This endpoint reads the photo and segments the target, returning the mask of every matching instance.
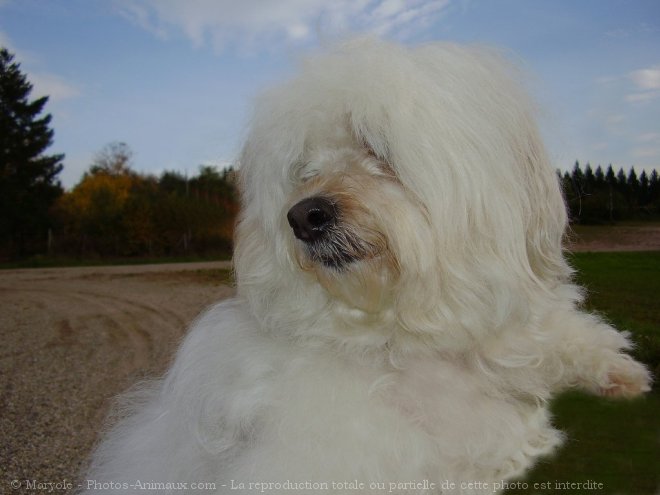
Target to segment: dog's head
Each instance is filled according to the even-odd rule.
[[[542,293],[550,294],[570,275],[560,250],[566,215],[556,177],[545,156],[527,99],[510,74],[514,71],[493,52],[440,44],[411,48],[361,38],[306,61],[298,77],[261,97],[240,163],[242,202],[235,257],[239,294],[248,299],[255,314],[268,326],[302,335],[320,328],[327,333],[343,328],[374,343],[390,342],[394,335],[409,334],[446,346],[463,347],[488,332],[529,317],[529,309]]]

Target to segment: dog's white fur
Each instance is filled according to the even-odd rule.
[[[555,173],[547,159],[528,98],[516,82],[517,72],[492,51],[438,43],[412,48],[359,38],[306,61],[298,77],[261,97],[240,163],[242,202],[235,257],[238,296],[214,307],[193,326],[164,379],[133,397],[134,411],[114,427],[97,450],[87,479],[96,483],[175,482],[214,482],[218,493],[233,493],[237,487],[264,489],[249,482],[328,482],[359,481],[368,493],[375,483],[435,482],[435,493],[481,493],[460,483],[483,481],[486,493],[494,493],[495,483],[515,478],[559,444],[563,436],[550,425],[546,403],[555,392],[571,386],[606,395],[633,396],[650,388],[646,369],[622,352],[631,348],[628,339],[599,319],[578,309],[580,297],[561,249],[567,216]],[[290,207],[303,198],[319,195],[332,198],[343,213],[337,227],[360,244],[336,249],[357,249],[356,259],[339,267],[324,266],[294,235],[285,218]],[[418,493],[417,487],[396,485],[394,493]]]

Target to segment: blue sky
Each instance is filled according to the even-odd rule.
[[[66,153],[62,184],[73,187],[101,147],[113,141],[124,141],[133,149],[135,169],[157,174],[166,169],[194,173],[200,164],[226,165],[237,156],[246,127],[252,99],[260,90],[292,73],[297,57],[323,40],[366,31],[406,43],[439,40],[495,45],[509,52],[531,75],[528,82],[543,110],[542,127],[554,165],[569,169],[576,159],[588,163],[660,170],[660,0],[333,0],[0,0],[0,44],[12,50],[35,89],[32,96],[51,95],[46,110],[53,115],[55,143],[49,151]]]

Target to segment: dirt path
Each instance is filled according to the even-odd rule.
[[[0,271],[0,493],[22,493],[9,488],[12,480],[20,480],[24,489],[26,479],[44,482],[75,481],[101,427],[112,398],[138,379],[160,374],[166,367],[178,342],[191,321],[208,305],[230,295],[233,291],[222,283],[222,269],[230,267],[227,262],[212,263],[18,270]]]
[[[620,225],[594,226],[573,225],[568,237],[570,241],[568,246],[571,251],[578,252],[628,251],[651,251],[660,250],[660,225],[653,223],[629,225],[622,224]]]

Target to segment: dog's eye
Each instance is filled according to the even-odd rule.
[[[379,168],[383,174],[390,176],[396,176],[394,169],[390,163],[385,161],[380,160],[378,164]]]
[[[318,175],[319,172],[317,168],[313,166],[313,164],[309,162],[301,162],[294,165],[293,169],[293,179],[297,182],[304,182]]]
[[[390,164],[384,161],[379,159],[374,156],[373,159],[369,160],[365,165],[367,169],[371,174],[385,176],[393,178],[397,177],[394,170]]]

